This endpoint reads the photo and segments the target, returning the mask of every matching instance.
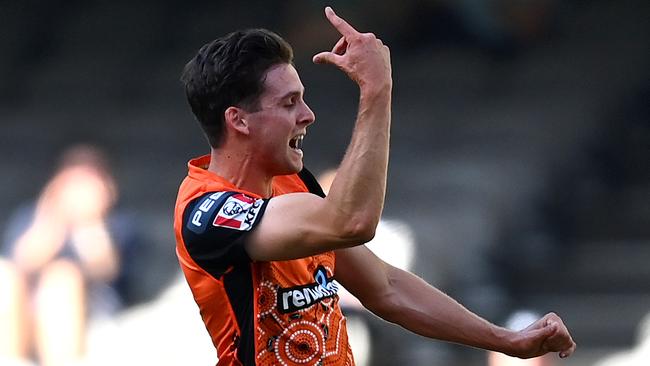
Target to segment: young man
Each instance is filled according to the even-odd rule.
[[[383,208],[388,161],[392,79],[389,49],[371,33],[360,33],[326,7],[326,17],[342,36],[331,51],[314,55],[314,63],[334,65],[347,74],[360,88],[359,111],[350,143],[326,198],[311,174],[303,166],[301,145],[309,125],[316,117],[303,100],[304,88],[292,63],[292,48],[276,34],[265,30],[237,31],[203,46],[182,73],[188,100],[210,143],[211,154],[190,161],[188,177],[182,183],[176,205],[175,226],[178,258],[219,356],[219,365],[354,365],[353,356],[348,344],[345,323],[336,294],[340,282],[376,315],[424,336],[502,352],[519,357],[532,357],[558,351],[563,358],[571,354],[576,347],[561,319],[550,313],[521,332],[512,332],[486,322],[416,276],[386,264],[362,245],[372,238]]]

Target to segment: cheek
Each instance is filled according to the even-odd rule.
[[[254,147],[257,156],[263,159],[267,159],[271,158],[274,160],[285,151],[286,137],[274,129],[260,130]]]
[[[285,122],[276,121],[270,122],[263,128],[258,131],[256,137],[261,144],[276,148],[288,146],[288,142],[291,136],[292,126]]]
[[[256,142],[255,146],[258,150],[269,151],[281,150],[288,147],[288,143],[295,126],[294,120],[287,111],[269,111],[249,126],[251,136]]]

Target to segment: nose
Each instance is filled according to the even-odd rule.
[[[306,102],[303,102],[303,110],[300,116],[300,118],[299,123],[308,125],[312,124],[315,120],[315,115],[311,109],[309,107]]]

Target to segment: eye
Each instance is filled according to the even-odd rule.
[[[294,97],[292,97],[285,102],[284,106],[287,107],[294,107],[292,106],[296,105],[296,98]]]

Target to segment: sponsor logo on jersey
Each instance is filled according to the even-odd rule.
[[[265,200],[250,198],[243,194],[239,193],[228,197],[217,214],[213,222],[213,226],[224,227],[244,231],[250,230],[255,222],[259,213],[260,208]]]
[[[327,277],[327,271],[323,266],[319,266],[314,273],[314,278],[315,282],[311,284],[289,288],[280,288],[277,295],[277,307],[281,313],[288,313],[307,308],[327,298],[335,296],[339,289],[339,284],[331,277]]]

